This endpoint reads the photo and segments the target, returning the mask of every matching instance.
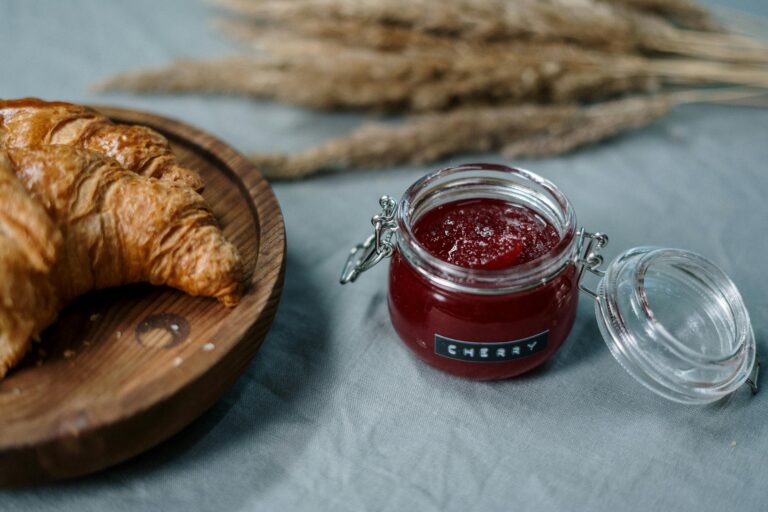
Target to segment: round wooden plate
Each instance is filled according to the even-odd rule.
[[[219,140],[188,125],[152,114],[107,107],[96,107],[117,122],[147,125],[166,135],[182,163],[199,171],[206,182],[205,196],[217,216],[228,238],[237,245],[253,274],[247,294],[238,306],[228,310],[213,299],[195,298],[167,288],[135,285],[89,294],[67,307],[19,367],[0,380],[0,486],[24,485],[86,474],[128,459],[170,437],[206,410],[230,387],[255,355],[273,320],[282,287],[285,250],[284,226],[279,206],[266,180],[244,157]]]

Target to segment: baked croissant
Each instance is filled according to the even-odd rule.
[[[0,378],[24,356],[34,338],[54,321],[61,307],[76,297],[90,290],[143,281],[177,288],[190,294],[215,297],[229,307],[241,300],[243,268],[237,249],[225,239],[203,198],[190,188],[138,175],[124,169],[115,161],[93,151],[67,146],[42,146],[37,148],[0,150]]]
[[[130,283],[143,282],[174,287],[191,295],[215,297],[226,306],[235,306],[241,298],[244,273],[240,256],[235,246],[226,240],[204,199],[193,189],[139,175],[124,169],[115,161],[96,152],[69,146],[44,146],[30,149],[15,148],[6,150],[13,170],[29,192],[37,199],[63,234],[63,246],[50,275],[59,301],[63,304],[93,289],[101,289]]]
[[[114,158],[126,169],[142,175],[183,184],[199,191],[203,189],[203,182],[198,173],[179,164],[174,155],[166,138],[152,129],[143,126],[116,124],[93,109],[78,105],[62,102],[47,102],[32,97],[13,100],[0,100],[0,147],[30,147],[57,144],[77,146],[92,150]]]
[[[62,243],[61,234],[40,204],[31,197],[20,181],[16,178],[6,155],[0,154],[0,378],[23,357],[32,339],[37,337],[43,329],[54,321],[59,309],[59,303],[49,277]]]

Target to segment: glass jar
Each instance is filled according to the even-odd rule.
[[[554,184],[529,171],[490,164],[470,164],[433,172],[412,184],[398,203],[385,195],[380,201],[382,212],[373,217],[374,234],[351,251],[340,282],[352,282],[363,272],[386,257],[391,257],[388,301],[391,320],[400,338],[419,358],[435,368],[459,376],[482,380],[511,378],[537,367],[554,354],[565,341],[574,323],[580,290],[594,298],[598,323],[612,354],[630,374],[653,392],[682,403],[706,403],[727,395],[747,381],[756,389],[755,341],[746,309],[735,286],[722,271],[698,255],[676,249],[636,248],[622,254],[604,272],[598,268],[604,263],[599,252],[608,242],[606,235],[579,230],[573,206]],[[453,265],[429,253],[414,236],[413,227],[423,214],[441,205],[461,199],[500,199],[531,209],[558,230],[559,242],[544,255],[527,263],[496,270],[470,269]],[[602,277],[596,292],[579,284],[585,271]]]

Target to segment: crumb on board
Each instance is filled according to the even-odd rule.
[[[207,352],[208,351],[212,351],[215,347],[215,345],[214,344],[209,342],[210,343],[207,343],[202,346],[202,350]]]
[[[100,318],[100,314],[96,313],[90,315],[90,321],[93,322],[97,321]]]
[[[733,448],[735,448],[737,446],[737,442],[734,440],[730,443],[730,447]]]
[[[175,367],[179,367],[183,362],[183,358],[179,356],[177,356],[173,361],[173,363]]]
[[[67,359],[69,359],[73,358],[76,354],[77,353],[73,350],[69,349],[63,352],[63,356]]]

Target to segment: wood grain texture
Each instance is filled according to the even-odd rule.
[[[182,123],[148,113],[105,107],[96,107],[115,121],[147,125],[165,134],[183,165],[199,170],[206,183],[204,194],[230,240],[238,246],[252,274],[248,291],[239,306],[229,310],[212,299],[193,298],[172,289],[135,285],[92,293],[69,305],[20,365],[0,382],[0,486],[26,485],[86,474],[123,461],[169,438],[209,408],[235,381],[257,352],[272,322],[282,289],[285,254],[284,224],[277,201],[264,177],[241,155],[218,139]]]

